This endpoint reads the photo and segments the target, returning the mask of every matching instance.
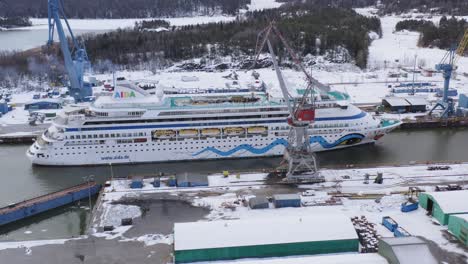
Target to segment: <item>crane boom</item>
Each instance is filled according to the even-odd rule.
[[[456,52],[457,57],[455,59],[454,64],[457,65],[458,59],[462,56],[463,56],[465,51],[468,46],[468,27],[465,31],[460,43]]]
[[[267,39],[267,43],[272,60],[273,64],[279,83],[284,99],[286,102],[288,109],[288,113],[293,113],[293,109],[291,101],[291,97],[286,86],[283,76],[278,64],[274,50],[270,41],[270,40]]]
[[[83,76],[85,68],[90,64],[85,48],[80,46],[73,33],[64,12],[62,0],[48,0],[48,24],[49,32],[48,45],[53,45],[55,29],[59,38],[60,46],[64,59],[64,63],[67,71],[70,83],[70,95],[74,97],[77,102],[83,101],[92,94],[91,84],[84,82]],[[61,18],[64,20],[74,47],[74,53],[70,48],[69,43],[62,23]]]

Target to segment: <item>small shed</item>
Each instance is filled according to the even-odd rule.
[[[468,247],[468,214],[462,214],[460,215],[450,215],[449,219],[448,228],[451,233],[459,239],[461,243]]]
[[[8,111],[8,105],[5,101],[1,100],[3,101],[0,101],[0,115],[6,114]]]
[[[257,196],[249,199],[249,207],[252,209],[268,209],[269,207],[269,203],[268,199],[264,196]]]
[[[461,190],[457,191],[431,192],[419,193],[419,198],[420,206],[428,211],[439,223],[443,225],[447,225],[449,221],[449,216],[456,214],[468,214],[468,190]]]
[[[458,106],[462,108],[468,108],[468,96],[465,94],[460,94],[459,97]]]
[[[409,112],[414,112],[412,113],[419,112],[424,112],[426,111],[426,107],[428,104],[427,100],[425,98],[421,97],[408,97],[404,99],[410,104]]]
[[[411,104],[403,98],[397,97],[387,97],[382,100],[382,104],[388,109],[392,112],[406,112],[410,110],[410,108]]]
[[[381,238],[379,241],[379,249],[378,253],[382,256],[387,259],[390,264],[412,264],[416,263],[433,264],[438,264],[438,262],[432,254],[427,244],[424,240],[419,237],[413,237],[409,236],[409,237]]]
[[[143,188],[144,184],[143,182],[143,178],[141,177],[134,177],[131,179],[130,188],[135,189],[139,189]]]
[[[174,224],[174,247],[175,263],[185,263],[201,261],[207,261],[230,260],[248,258],[281,257],[287,256],[358,252],[359,248],[359,240],[350,218],[342,214],[319,214],[311,216],[280,216],[272,218],[237,220],[179,223]]]
[[[39,100],[27,103],[24,105],[24,109],[30,111],[38,110],[57,109],[61,109],[62,107],[62,103],[60,100],[52,99],[42,99],[40,100]]]
[[[276,194],[278,195],[274,195],[273,198],[274,204],[276,208],[291,207],[300,207],[301,205],[301,198],[299,194]]]

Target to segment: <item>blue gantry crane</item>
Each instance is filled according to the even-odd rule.
[[[460,56],[464,56],[463,55],[468,44],[468,29],[466,29],[465,33],[460,43],[457,48],[452,48],[446,53],[441,62],[435,66],[435,69],[442,72],[444,80],[443,96],[441,101],[437,102],[437,103],[430,112],[429,114],[432,115],[433,111],[439,108],[443,111],[441,117],[442,118],[446,118],[455,115],[454,104],[453,99],[448,97],[448,93],[450,85],[450,80],[452,76],[453,71],[456,70],[456,64]]]
[[[86,101],[92,94],[92,88],[91,84],[84,81],[84,72],[86,68],[90,67],[90,63],[84,45],[78,42],[73,33],[65,14],[62,0],[48,0],[48,24],[49,32],[48,45],[52,44],[54,40],[55,27],[59,38],[60,46],[64,59],[65,67],[67,71],[70,83],[69,90],[70,95],[78,102]],[[64,21],[72,42],[73,49],[71,49],[61,21],[62,18]]]

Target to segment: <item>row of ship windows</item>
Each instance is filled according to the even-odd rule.
[[[198,150],[206,148],[204,147],[182,147],[178,148],[162,148],[154,149],[128,150],[124,150],[104,151],[97,151],[94,153],[99,154],[99,153],[103,154],[117,153],[138,152],[162,151],[164,151],[169,150],[167,151],[176,150]],[[63,153],[55,153],[55,156],[62,155],[74,155],[78,154],[79,155],[84,154],[85,156],[88,152],[82,152],[84,153],[78,152],[74,153],[76,152],[68,153],[70,152],[67,152]],[[226,145],[220,147],[227,147],[229,148],[236,147],[235,145]],[[259,147],[264,145],[261,144],[254,144],[251,146],[255,146]]]
[[[65,136],[66,139],[72,139],[70,140],[79,139],[85,139],[110,138],[131,137],[135,137],[140,136],[140,137],[148,135],[144,132],[135,132],[133,133],[117,133],[95,134],[81,135],[77,134],[73,135]],[[345,123],[340,123],[342,124],[317,124],[313,125],[313,128],[328,128],[345,127],[349,127],[349,124]],[[287,126],[283,126],[279,127],[273,127],[273,130],[287,130],[290,128]],[[365,123],[361,123],[360,125],[365,125],[363,124]],[[359,122],[355,124],[359,125]]]
[[[98,121],[89,121],[84,123],[83,126],[94,125],[103,125],[120,124],[143,123],[150,123],[173,122],[183,122],[204,121],[227,120],[232,120],[236,119],[238,120],[253,119],[276,118],[286,118],[289,114],[264,114],[262,115],[254,115],[232,116],[224,116],[224,115],[204,117],[175,118],[169,119],[146,119],[124,120],[120,120]]]
[[[144,132],[137,132],[133,133],[114,133],[98,134],[78,135],[80,134],[65,136],[66,139],[72,139],[70,140],[79,139],[84,139],[103,138],[114,138],[127,137],[131,137],[146,136],[146,133]]]
[[[72,149],[72,150],[76,149],[80,150],[81,149],[96,149],[101,148],[101,149],[105,148],[126,147],[128,146],[126,145],[107,145],[105,146],[99,146],[77,147],[54,148],[54,150],[67,150]],[[238,143],[251,141],[251,142],[255,141],[259,141],[260,139],[256,138],[258,139],[236,140],[230,140],[212,141],[208,141],[204,142],[205,144],[214,143],[212,144],[221,143],[233,143],[240,142]],[[174,143],[166,143],[163,141],[161,141],[161,144],[140,144],[141,147],[156,146],[160,145],[167,146],[178,145],[180,144]],[[340,136],[342,135],[324,135],[325,138],[329,138],[333,137],[335,138]],[[186,141],[188,142],[184,142],[184,144],[200,144],[199,142],[191,141]],[[135,145],[128,145],[129,147],[133,146],[134,147],[139,145],[137,144],[133,144]],[[252,144],[252,146],[259,146],[262,144]],[[229,147],[233,147],[230,144]],[[190,148],[193,149],[193,147]]]
[[[55,148],[53,149],[56,150],[63,150],[63,149],[67,150],[72,149],[72,150],[77,149],[91,149],[96,148],[94,149],[101,148],[106,148],[123,147],[127,147],[127,145],[105,145],[107,146],[103,146],[75,147]],[[212,143],[214,144],[217,143],[245,142],[250,141],[252,142],[254,141],[258,141],[261,139],[255,138],[255,139],[239,140],[231,140],[213,141],[209,141],[203,142],[207,144]],[[147,146],[146,147],[150,146],[164,145],[162,146],[169,145],[167,146],[174,145],[180,145],[175,143],[174,144],[170,143],[164,143],[160,144],[140,144],[141,147]],[[184,142],[184,144],[200,144],[199,142],[189,141],[188,142]],[[139,144],[135,144],[131,146],[139,146],[137,145]]]

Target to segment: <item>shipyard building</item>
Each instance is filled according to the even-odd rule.
[[[449,223],[449,219],[450,215],[464,214],[468,214],[468,190],[462,190],[458,191],[433,192],[421,193],[419,197],[420,206],[425,209],[442,225],[446,225]]]
[[[204,261],[231,260],[245,258],[282,257],[287,256],[358,252],[359,248],[359,242],[358,237],[349,217],[340,214],[332,215],[296,216],[292,216],[263,219],[235,220],[206,222],[176,223],[174,227],[174,241],[175,263],[184,263]]]

